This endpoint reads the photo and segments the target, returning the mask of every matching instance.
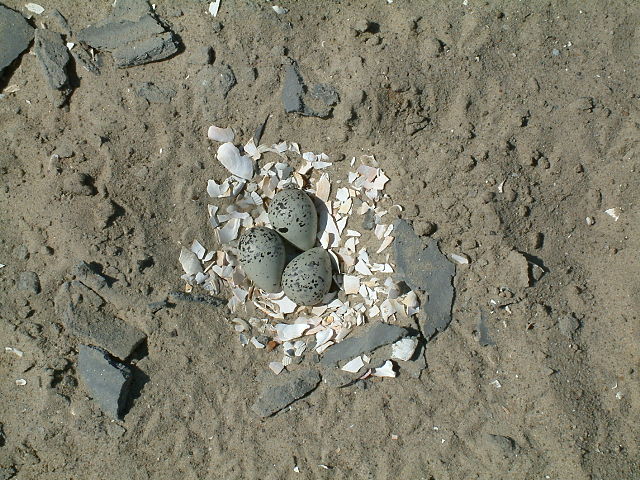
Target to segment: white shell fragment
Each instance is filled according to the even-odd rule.
[[[462,255],[454,253],[450,255],[453,261],[461,265],[470,263],[469,259],[466,255],[462,254]]]
[[[277,5],[272,6],[272,8],[275,12],[276,13],[280,15],[288,13],[288,10],[284,8]]]
[[[26,380],[21,378],[22,379],[17,379],[15,380],[15,384],[18,386],[23,386],[27,384],[27,382]]]
[[[307,329],[308,331],[309,325],[307,324],[284,324],[280,323],[275,325],[276,330],[278,339],[284,342],[298,338],[302,336]]]
[[[12,347],[5,347],[5,352],[12,353],[18,356],[19,357],[23,357],[24,353],[24,352],[16,348]]]
[[[193,252],[183,247],[180,252],[179,261],[184,271],[188,275],[195,275],[203,272],[202,266],[196,254]]]
[[[618,221],[619,218],[622,212],[620,208],[614,207],[616,208],[612,208],[605,210],[605,213],[614,219],[614,221]]]
[[[345,364],[341,369],[341,370],[352,373],[356,373],[360,371],[364,365],[365,364],[361,356],[358,356]]]
[[[394,365],[391,360],[387,360],[384,365],[380,367],[373,370],[372,375],[379,377],[387,377],[392,378],[396,377],[396,373],[394,370]]]
[[[25,6],[26,9],[31,12],[37,14],[42,14],[45,10],[41,5],[34,3],[27,3]]]
[[[212,2],[210,2],[208,10],[210,14],[214,17],[216,17],[218,13],[220,6],[221,0],[216,0]]]
[[[313,202],[307,193],[299,189],[286,189],[277,193],[274,197],[269,208],[269,219],[274,229],[288,241],[296,247],[304,251],[313,247],[315,243],[316,235],[318,228],[318,215]]]
[[[250,230],[242,236],[239,242],[240,260],[246,274],[258,287],[268,292],[277,292],[281,290],[281,278],[286,259],[285,247],[281,239],[275,231],[264,227],[258,227]]]
[[[284,365],[280,362],[270,362],[269,364],[269,368],[277,375],[281,373],[284,369]]]
[[[297,304],[311,306],[320,302],[329,291],[332,280],[332,269],[330,257],[326,250],[320,247],[316,247],[301,254],[289,263],[284,270],[282,277],[282,286],[287,296]]]
[[[233,142],[235,136],[234,132],[230,127],[226,128],[223,128],[215,126],[210,126],[207,135],[209,139],[216,141],[225,143],[229,142]]]
[[[249,156],[241,156],[238,148],[230,142],[221,144],[217,152],[217,158],[229,172],[238,177],[249,180],[253,177],[254,169],[254,162]]]
[[[418,345],[418,339],[415,337],[407,337],[400,340],[392,345],[392,351],[391,358],[404,361],[407,361],[411,359]]]

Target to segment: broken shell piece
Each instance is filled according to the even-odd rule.
[[[281,373],[284,369],[284,365],[280,362],[270,362],[269,364],[269,368],[277,375]]]
[[[461,254],[455,254],[455,253],[450,255],[452,259],[456,263],[461,265],[465,264],[469,264],[469,258],[465,254],[459,255]]]
[[[265,347],[265,345],[259,342],[256,337],[252,337],[250,340],[250,341],[256,348],[260,349],[264,349]]]
[[[238,332],[250,331],[251,327],[247,321],[241,318],[234,318],[229,321],[234,324],[234,330]]]
[[[343,279],[343,283],[344,289],[346,294],[357,294],[360,288],[360,278],[356,276],[348,275],[344,275]]]
[[[417,347],[418,343],[418,339],[415,337],[407,337],[398,341],[392,345],[392,353],[391,358],[400,360],[407,361],[411,359]]]
[[[359,372],[364,365],[364,362],[361,356],[358,356],[345,364],[341,369],[341,370],[352,373],[356,373]]]
[[[27,382],[26,380],[21,378],[22,379],[17,379],[15,380],[15,384],[18,386],[23,386],[27,384]]]
[[[196,254],[197,258],[201,261],[203,259],[206,252],[206,249],[196,240],[194,240],[191,246],[191,251]]]
[[[333,336],[334,332],[333,329],[330,328],[316,333],[316,351],[329,341]]]
[[[187,275],[195,275],[203,272],[202,266],[196,254],[193,252],[183,247],[180,252],[179,261],[183,269]]]
[[[237,147],[228,141],[219,146],[217,153],[217,158],[229,172],[238,177],[249,180],[253,177],[254,169],[254,164],[252,159],[247,156],[241,156]]]
[[[237,238],[239,229],[242,221],[238,218],[232,218],[225,224],[226,225],[217,231],[220,243],[229,243]]]
[[[373,369],[372,376],[393,378],[396,377],[396,373],[394,370],[394,365],[391,360],[387,360],[384,365],[383,364],[380,368]]]
[[[275,326],[277,334],[278,339],[282,342],[295,339],[301,337],[304,333],[310,326],[307,324],[276,324]]]
[[[13,353],[19,357],[22,357],[24,354],[24,352],[16,348],[12,347],[5,347],[5,352]]]
[[[225,143],[229,142],[233,142],[235,136],[233,130],[230,128],[223,128],[215,126],[210,126],[207,134],[209,139],[216,141]]]
[[[622,212],[620,208],[614,207],[616,208],[612,208],[605,210],[605,213],[614,219],[614,221],[618,221],[619,218]]]

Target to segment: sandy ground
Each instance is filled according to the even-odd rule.
[[[68,108],[53,108],[36,58],[27,52],[1,83],[20,87],[0,101],[0,264],[0,344],[21,349],[25,356],[0,351],[0,478],[35,479],[221,479],[640,479],[639,290],[640,112],[639,108],[640,10],[636,2],[448,2],[401,1],[281,2],[290,12],[277,16],[268,2],[223,0],[217,20],[211,17],[204,2],[158,2],[156,11],[181,38],[185,50],[167,61],[119,70],[105,53],[100,76],[79,69]],[[272,418],[260,420],[249,410],[265,370],[266,353],[241,347],[222,308],[182,303],[152,314],[144,306],[182,287],[179,248],[196,237],[214,243],[206,217],[206,180],[226,177],[205,134],[209,125],[231,126],[245,139],[271,113],[262,143],[297,141],[307,150],[348,156],[373,153],[392,180],[387,188],[420,233],[433,223],[443,252],[468,254],[471,264],[457,268],[453,324],[426,346],[428,367],[420,377],[370,382],[367,389],[319,387],[313,394]],[[145,331],[149,338],[135,365],[146,377],[123,421],[111,421],[90,399],[75,370],[78,340],[65,330],[54,308],[53,297],[81,260],[91,263],[114,281],[108,300],[110,312]],[[332,84],[341,99],[329,119],[285,114],[280,97],[285,57],[295,58],[306,81]],[[216,65],[230,65],[238,81],[225,98],[201,87],[193,54],[202,46],[214,47]],[[109,2],[40,1],[45,8],[57,7],[77,30],[109,15]],[[177,91],[170,104],[151,104],[134,94],[139,83],[151,81]],[[18,289],[21,272],[37,272],[43,290],[38,294]],[[494,345],[482,346],[477,339],[481,316]],[[59,172],[48,167],[55,151],[74,154],[60,161]],[[93,188],[78,186],[78,172],[88,175]],[[513,260],[513,249],[530,259],[528,266]],[[617,221],[604,212],[612,207],[621,210]],[[20,11],[22,2],[7,1],[7,5]],[[522,269],[532,268],[530,283]]]

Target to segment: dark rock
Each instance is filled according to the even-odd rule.
[[[0,45],[3,45],[0,49],[0,73],[14,61],[19,57],[21,53],[27,49],[34,37],[34,30],[21,14],[0,4]]]
[[[286,113],[304,113],[305,109],[302,99],[304,92],[304,84],[302,78],[298,72],[297,65],[295,64],[285,65],[285,74],[284,85],[282,93],[282,99],[284,107]]]
[[[198,72],[196,83],[204,90],[205,94],[213,94],[225,98],[231,89],[236,85],[237,81],[233,71],[228,65],[224,64],[220,65],[208,65]]]
[[[60,11],[54,8],[47,15],[54,20],[59,25],[60,29],[65,36],[70,36],[72,33],[71,29],[66,18],[62,15]]]
[[[179,46],[179,42],[172,32],[166,29],[151,13],[147,2],[140,0],[117,1],[112,15],[96,24],[81,30],[78,34],[79,40],[99,50],[106,50],[111,52],[118,67],[122,68],[144,64],[165,59],[177,53]]]
[[[62,319],[65,326],[73,335],[87,340],[91,343],[103,348],[113,355],[121,359],[126,359],[146,338],[145,333],[117,318],[94,309],[90,309],[83,305],[69,302],[62,312]]]
[[[494,346],[495,342],[490,337],[488,329],[486,325],[486,314],[481,310],[479,317],[477,329],[478,329],[478,341],[481,346]]]
[[[165,59],[177,53],[179,44],[172,32],[166,32],[161,35],[138,41],[112,51],[112,54],[117,66],[123,68],[140,65]]]
[[[176,95],[176,91],[168,87],[159,86],[151,82],[145,82],[140,85],[136,91],[137,95],[145,99],[151,103],[170,103],[171,99]]]
[[[104,288],[109,286],[109,282],[107,278],[100,274],[95,272],[90,265],[83,261],[80,261],[76,266],[74,270],[74,274],[77,279],[80,280],[91,288],[95,290],[100,290]]]
[[[375,227],[375,212],[373,209],[369,209],[363,216],[362,219],[362,225],[363,229],[368,230],[373,230]]]
[[[94,48],[101,50],[113,50],[124,47],[128,44],[137,42],[145,39],[165,32],[165,28],[157,22],[155,18],[150,15],[144,15],[135,21],[119,18],[110,17],[94,25],[88,27],[78,32],[78,39]]]
[[[44,75],[51,89],[56,92],[52,98],[55,106],[61,106],[65,103],[71,92],[67,68],[70,58],[69,52],[61,35],[53,31],[41,29],[37,29],[35,33],[34,50]]]
[[[378,348],[395,342],[407,335],[409,332],[404,328],[393,325],[382,323],[376,323],[367,329],[365,333],[357,337],[350,337],[343,341],[328,348],[325,352],[321,360],[321,364],[326,365],[334,365],[344,360],[350,360],[359,355],[372,352]]]
[[[23,272],[19,275],[18,284],[18,290],[29,292],[34,294],[38,294],[41,292],[41,288],[40,281],[38,275],[34,272]]]
[[[86,70],[96,75],[100,75],[100,69],[98,63],[94,59],[90,53],[80,44],[77,44],[71,51],[71,53],[77,63],[83,67]]]
[[[321,101],[328,106],[332,106],[336,105],[339,101],[339,96],[335,88],[329,85],[323,84],[316,84],[311,91],[311,95],[312,97]]]
[[[261,417],[268,417],[276,413],[314,390],[320,382],[321,378],[317,370],[306,369],[308,370],[299,370],[274,378],[273,383],[269,383],[264,386],[262,392],[251,408],[254,413]]]
[[[97,347],[80,345],[77,366],[79,375],[87,387],[94,400],[107,415],[117,419],[122,418],[127,404],[132,377],[131,368],[111,358],[107,352]]]
[[[425,307],[420,311],[423,322],[423,334],[427,340],[432,337],[436,332],[440,332],[447,328],[451,321],[451,315],[454,292],[452,281],[455,271],[455,266],[440,252],[436,240],[429,238],[425,239],[426,245],[421,238],[417,236],[409,224],[403,220],[398,220],[394,225],[394,250],[398,275],[413,291],[429,292],[428,302],[423,298],[421,303]]]

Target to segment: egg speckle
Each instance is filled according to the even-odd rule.
[[[286,259],[285,247],[281,237],[274,230],[264,227],[249,229],[239,240],[239,260],[246,274],[254,283],[258,287],[270,293],[281,291],[281,279]]]
[[[297,189],[286,189],[277,193],[270,204],[268,213],[269,219],[273,227],[282,237],[301,250],[307,250],[313,247],[315,244],[318,225],[318,218],[315,206],[308,194],[301,190]]]
[[[329,291],[332,279],[332,267],[330,258],[328,252],[320,247],[316,247],[303,253],[298,256],[287,265],[282,276],[282,284],[285,294],[297,304],[310,306],[319,303]]]

